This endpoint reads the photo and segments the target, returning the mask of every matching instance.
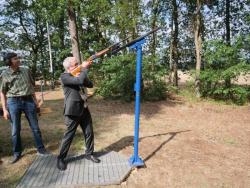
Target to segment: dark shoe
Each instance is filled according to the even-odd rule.
[[[39,149],[37,152],[37,155],[41,155],[42,156],[46,155],[50,155],[50,154],[45,148],[41,148],[43,149]]]
[[[9,161],[10,164],[13,164],[17,162],[21,157],[21,155],[17,155],[19,156],[14,156],[12,160]]]
[[[100,159],[96,158],[94,155],[87,155],[84,157],[88,160],[90,160],[95,163],[100,163]]]
[[[58,169],[63,171],[66,170],[67,166],[64,160],[62,159],[57,159],[57,167]]]

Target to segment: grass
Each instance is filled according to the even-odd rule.
[[[238,144],[238,143],[235,139],[231,138],[225,138],[224,141],[225,144],[233,146],[237,146]]]

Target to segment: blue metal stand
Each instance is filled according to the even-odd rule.
[[[129,160],[130,165],[133,166],[137,167],[140,166],[144,166],[144,162],[143,161],[138,155],[138,151],[139,133],[139,129],[140,111],[140,99],[141,81],[141,77],[142,59],[142,46],[145,42],[145,38],[141,38],[143,39],[139,41],[129,47],[130,49],[134,49],[137,51],[136,64],[136,81],[134,89],[135,93],[136,92],[135,111],[135,119],[134,138],[134,154]]]

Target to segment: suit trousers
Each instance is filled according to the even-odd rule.
[[[84,108],[84,111],[82,115],[80,116],[65,115],[65,123],[67,128],[64,134],[60,148],[60,151],[58,157],[60,159],[65,159],[69,150],[71,143],[75,135],[78,125],[80,125],[81,129],[82,129],[85,141],[86,149],[85,154],[88,155],[92,154],[94,150],[94,135],[93,131],[92,120],[91,115],[88,108]]]

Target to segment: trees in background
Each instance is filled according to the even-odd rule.
[[[147,38],[147,43],[143,50],[143,95],[145,99],[159,100],[164,98],[166,89],[166,78],[170,78],[171,84],[178,88],[178,69],[185,70],[195,69],[195,92],[197,96],[238,100],[245,101],[249,95],[249,90],[243,87],[235,86],[234,81],[241,74],[248,71],[249,59],[250,25],[249,0],[168,0],[164,1],[156,0],[145,1],[139,0],[45,0],[8,0],[0,8],[0,26],[0,49],[2,53],[11,50],[18,50],[24,58],[24,62],[31,68],[35,76],[41,75],[45,79],[49,80],[52,76],[49,72],[49,56],[46,24],[49,24],[51,35],[51,44],[55,77],[58,78],[63,69],[62,64],[63,59],[71,53],[84,59],[111,44],[130,36],[134,38],[158,26],[163,26],[161,30]],[[98,87],[98,93],[106,97],[119,96],[129,100],[133,99],[133,91],[135,64],[134,55],[126,49],[116,55],[102,58],[92,67],[92,77]]]

